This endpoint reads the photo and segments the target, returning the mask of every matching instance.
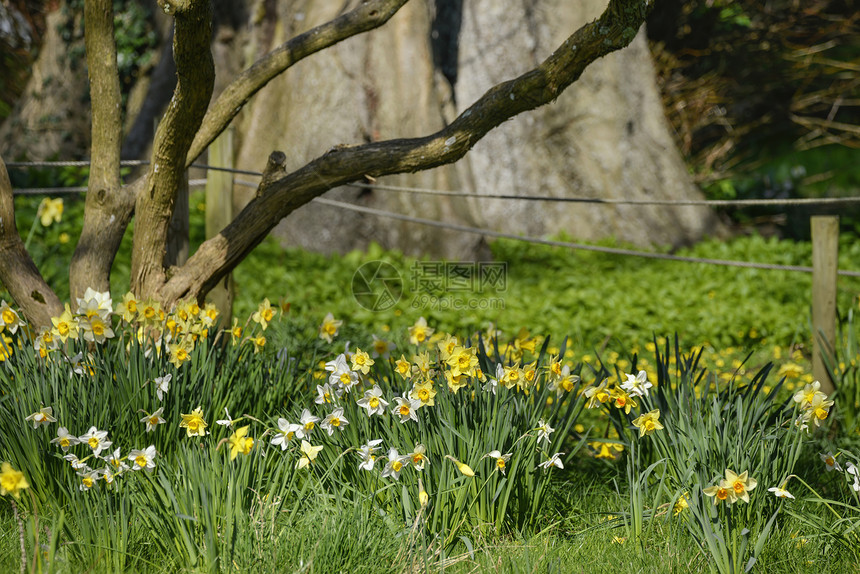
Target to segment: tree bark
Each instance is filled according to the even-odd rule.
[[[0,280],[22,310],[25,317],[33,326],[51,325],[51,317],[59,315],[63,311],[63,306],[54,292],[45,282],[25,247],[16,226],[12,188],[4,160],[0,157]]]
[[[109,276],[114,256],[101,251],[100,246],[106,228],[121,237],[125,225],[114,225],[118,216],[112,204],[121,187],[120,156],[122,129],[121,97],[114,32],[113,0],[88,0],[85,4],[85,39],[92,108],[91,151],[91,165],[82,232],[72,259],[70,271],[70,293],[73,300],[82,296],[88,287],[101,291],[110,291]]]

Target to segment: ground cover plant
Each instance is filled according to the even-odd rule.
[[[108,294],[91,291],[48,327],[34,334],[9,304],[3,304],[0,422],[4,519],[9,526],[0,557],[6,567],[45,571],[202,570],[332,571],[347,565],[377,571],[494,568],[510,570],[601,564],[620,554],[630,571],[652,560],[655,545],[663,544],[672,568],[737,572],[749,564],[780,572],[775,546],[788,549],[802,537],[805,560],[844,565],[856,559],[857,467],[849,442],[814,431],[830,422],[832,402],[811,383],[786,396],[783,379],[770,382],[771,366],[727,379],[698,369],[703,349],[689,353],[654,340],[653,369],[639,369],[646,359],[633,354],[624,368],[597,360],[593,366],[569,360],[567,345],[523,332],[506,339],[491,331],[445,334],[420,317],[406,329],[379,335],[354,331],[330,314],[316,328],[313,342],[282,346],[292,336],[286,309],[263,301],[247,320],[217,329],[218,310],[185,302],[170,313],[128,294],[114,305]]]

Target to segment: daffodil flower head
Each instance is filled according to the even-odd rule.
[[[254,439],[247,436],[249,431],[250,425],[246,425],[246,426],[236,429],[233,434],[229,437],[228,442],[230,449],[230,457],[231,461],[235,459],[239,453],[246,455],[248,455],[253,447]]]
[[[748,471],[745,471],[739,475],[729,469],[725,470],[726,483],[732,488],[736,499],[749,503],[749,491],[753,490],[756,486],[757,482],[754,478],[748,477]]]
[[[458,460],[450,455],[445,455],[445,457],[453,462],[460,473],[465,476],[470,478],[475,476],[475,472],[473,470],[469,465]]]
[[[656,409],[645,414],[641,415],[632,421],[632,424],[640,430],[640,437],[653,433],[654,431],[663,429],[665,427],[659,422],[660,410]]]
[[[409,340],[412,345],[419,345],[425,342],[433,334],[435,330],[429,327],[425,318],[423,316],[418,319],[414,325],[408,328]]]
[[[133,462],[133,466],[132,470],[143,470],[150,471],[155,468],[155,459],[157,452],[153,444],[143,450],[134,449],[129,452],[128,459]]]
[[[724,501],[732,505],[737,499],[736,495],[731,485],[726,481],[721,479],[718,485],[713,486],[703,489],[702,491],[706,496],[713,497],[715,506]]]
[[[9,462],[3,462],[0,468],[0,495],[5,495],[10,494],[16,499],[20,497],[21,490],[29,488],[29,484],[25,478],[23,473],[13,468]]]
[[[61,222],[64,209],[63,198],[50,199],[52,198],[44,198],[38,208],[37,215],[42,226],[48,228],[53,222]]]
[[[180,424],[180,428],[186,428],[187,437],[200,436],[206,436],[207,432],[206,430],[207,424],[204,419],[201,407],[198,407],[189,414],[181,414],[182,420]]]
[[[337,335],[339,327],[342,325],[342,321],[334,319],[333,313],[328,313],[320,326],[319,333],[320,338],[331,344],[334,337]]]
[[[53,417],[53,412],[52,407],[41,407],[40,410],[26,417],[25,420],[32,422],[34,430],[41,425],[46,425],[50,423],[56,422],[57,419]]]
[[[385,411],[389,403],[382,398],[382,391],[378,385],[374,385],[372,389],[366,390],[363,397],[357,401],[357,405],[363,408],[367,411],[368,416],[371,416],[375,414],[380,416],[384,415]]]
[[[834,470],[843,471],[836,458],[837,457],[830,452],[819,454],[821,459],[825,464],[825,468],[826,472],[830,472]]]

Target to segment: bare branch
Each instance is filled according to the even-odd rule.
[[[139,296],[144,297],[158,290],[164,283],[164,259],[168,228],[178,190],[185,175],[185,158],[209,104],[214,84],[214,65],[210,48],[212,8],[210,0],[159,1],[159,5],[167,12],[176,14],[173,47],[178,79],[174,94],[156,133],[151,165],[146,186],[137,194],[135,208],[136,219],[133,252],[131,282],[132,290]]]
[[[0,157],[0,280],[20,307],[30,323],[37,327],[51,324],[51,317],[62,313],[63,307],[55,293],[45,282],[32,259],[27,252],[18,232],[15,221],[13,192],[5,163]]]
[[[190,165],[230,123],[250,98],[272,80],[300,60],[358,34],[372,30],[386,23],[409,0],[366,0],[353,10],[293,38],[272,51],[239,76],[220,94],[207,113],[187,157],[186,166]]]
[[[118,217],[116,193],[121,189],[120,156],[122,126],[120,85],[117,64],[117,54],[114,36],[113,0],[93,0],[85,2],[85,39],[92,108],[92,140],[91,167],[82,234],[71,261],[70,284],[72,298],[81,297],[88,286],[104,291],[109,290],[109,275],[113,257],[106,257],[100,246],[108,229],[118,236],[117,246],[126,225],[114,230],[118,221],[128,218]]]
[[[208,290],[237,265],[268,233],[281,220],[294,210],[330,189],[360,179],[366,175],[376,176],[424,170],[457,161],[488,132],[513,116],[551,102],[581,75],[585,68],[595,60],[630,43],[652,7],[650,0],[610,0],[608,7],[599,19],[583,26],[538,67],[513,80],[495,86],[444,129],[427,137],[377,142],[354,147],[346,146],[337,147],[296,171],[280,178],[265,177],[257,196],[220,234],[205,242],[189,260],[168,282],[160,293],[161,299],[169,304],[185,297],[202,298]],[[278,157],[269,160],[269,166],[278,166]]]

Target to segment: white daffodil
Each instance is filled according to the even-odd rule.
[[[57,419],[53,417],[53,411],[52,407],[41,407],[40,410],[24,418],[27,421],[32,422],[34,430],[41,425],[46,425],[53,422],[56,422]]]
[[[564,453],[560,452],[554,454],[549,458],[545,461],[538,465],[546,470],[547,470],[552,466],[558,467],[560,469],[564,469],[563,464],[560,458]]]
[[[540,418],[537,429],[538,433],[537,439],[539,443],[542,440],[549,444],[550,440],[550,436],[554,431],[555,429],[549,426],[549,424]]]
[[[629,374],[625,374],[627,380],[621,386],[630,396],[639,397],[645,396],[646,398],[649,394],[649,390],[653,385],[647,379],[647,372],[641,369],[636,376]]]
[[[146,432],[150,432],[154,430],[157,425],[162,424],[166,422],[162,415],[164,410],[163,406],[151,414],[147,414],[142,419],[141,417],[140,422],[146,424]]]
[[[170,383],[172,378],[172,374],[168,373],[162,377],[158,377],[154,379],[154,383],[156,387],[156,393],[159,401],[163,401],[163,394],[168,392]]]
[[[496,469],[500,471],[503,475],[506,474],[507,464],[512,456],[512,453],[508,453],[503,455],[500,450],[493,450],[483,456],[482,459],[488,457],[495,461]]]
[[[392,413],[399,417],[402,424],[410,420],[417,422],[417,410],[421,407],[422,403],[419,399],[411,399],[405,396],[403,397],[394,397],[397,405],[392,408]]]
[[[357,453],[360,457],[360,461],[358,466],[359,470],[365,470],[369,471],[373,469],[376,459],[375,453],[382,442],[382,439],[373,439],[358,449]]]
[[[382,416],[389,403],[382,398],[382,391],[378,385],[374,385],[374,387],[365,391],[364,397],[357,401],[358,406],[365,408],[369,417],[375,414]]]
[[[335,429],[342,431],[344,426],[348,426],[349,422],[344,415],[344,408],[338,407],[333,412],[326,416],[320,424],[320,427],[327,431],[330,437],[334,434]]]
[[[76,436],[70,434],[68,430],[64,427],[60,427],[57,431],[57,437],[51,440],[51,444],[58,444],[64,452],[67,452],[70,447],[80,443]]]
[[[398,481],[400,473],[408,463],[410,459],[408,455],[400,455],[396,449],[391,448],[387,456],[388,462],[385,466],[381,474],[382,478],[391,477]]]
[[[121,449],[117,447],[105,460],[111,469],[114,477],[120,474],[124,471],[129,470],[129,466],[124,462],[126,458],[121,456]]]
[[[96,426],[91,426],[87,433],[78,437],[79,441],[88,445],[92,449],[94,456],[100,456],[101,451],[111,446],[112,442],[107,439],[107,431],[99,431]]]
[[[296,437],[301,439],[304,435],[302,431],[303,428],[301,424],[289,423],[285,418],[278,418],[278,431],[270,442],[274,446],[280,446],[282,450],[286,450],[289,442]]]
[[[303,409],[300,419],[300,423],[302,427],[302,437],[298,437],[301,438],[310,434],[314,429],[316,424],[320,421],[319,417],[312,415],[308,409]]]
[[[154,461],[157,454],[154,444],[143,450],[134,449],[129,452],[128,459],[133,462],[132,470],[145,470],[150,471],[155,468],[155,463]]]

